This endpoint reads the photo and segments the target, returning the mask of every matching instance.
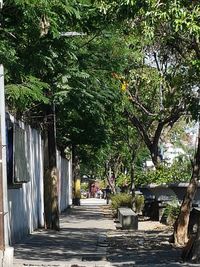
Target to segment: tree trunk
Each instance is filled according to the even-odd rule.
[[[190,260],[195,263],[199,263],[200,261],[200,229],[200,217],[198,221],[198,226],[197,233],[195,237],[192,236],[189,241],[186,247],[183,252],[182,256],[184,260]]]
[[[58,175],[56,155],[56,142],[55,121],[55,117],[53,113],[52,109],[48,109],[46,119],[46,126],[44,134],[44,203],[45,221],[46,227],[49,229],[59,230],[60,226],[59,225],[59,219],[58,196]]]
[[[77,150],[75,145],[72,145],[72,155],[73,161],[72,165],[73,181],[73,204],[77,206],[81,205],[80,204],[81,194],[81,186],[80,169],[80,165],[79,158],[77,154]]]
[[[130,187],[132,196],[132,209],[135,210],[135,161],[134,163],[135,159],[135,152],[136,151],[132,152],[131,165],[131,169],[130,173],[131,179],[131,183]]]
[[[131,193],[134,200],[135,197],[135,164],[132,158],[131,167],[130,175],[131,177],[131,186],[130,184]]]
[[[113,193],[115,194],[116,193],[115,186],[115,178],[113,172],[112,174],[112,169],[110,165],[108,168],[107,174],[108,173],[107,177],[107,181],[109,185],[110,186]]]
[[[158,144],[151,144],[150,148],[149,146],[148,148],[149,148],[152,160],[153,163],[156,169],[158,169],[160,165],[160,160],[158,148]]]
[[[189,221],[190,211],[192,207],[192,202],[194,198],[196,191],[198,183],[197,180],[196,171],[193,171],[193,175],[190,182],[189,186],[188,186],[186,194],[182,203],[179,215],[175,223],[174,228],[174,243],[178,246],[185,246],[188,241],[188,227]]]
[[[114,193],[116,190],[116,179],[120,170],[120,169],[122,165],[122,162],[120,154],[115,160],[113,164],[113,173],[114,177],[113,178],[114,182],[113,186],[114,184]]]
[[[195,196],[196,191],[198,186],[198,182],[200,171],[200,127],[199,125],[198,134],[198,145],[197,150],[195,156],[193,170],[192,176],[185,196],[181,206],[180,213],[175,223],[173,236],[174,238],[174,242],[176,245],[183,246],[188,242],[188,228],[190,211],[192,207],[192,202]]]

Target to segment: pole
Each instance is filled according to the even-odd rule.
[[[0,65],[0,250],[4,250],[5,248],[5,244],[4,225],[4,200],[3,191],[4,187],[3,176],[4,178],[3,171],[3,145],[2,130],[6,128],[3,127],[3,122],[4,122],[2,117],[3,115],[3,110],[2,103],[5,107],[4,93],[4,80],[3,65]],[[3,6],[3,0],[0,0],[0,10],[2,10]]]
[[[0,250],[4,250],[5,246],[4,229],[4,213],[3,196],[3,176],[2,159],[2,141],[1,126],[0,129]],[[1,115],[0,117],[0,126],[1,124]]]
[[[4,173],[3,167],[4,169],[3,162],[4,164],[3,157],[4,151],[3,151],[5,148],[5,144],[3,140],[4,139],[5,140],[3,133],[5,130],[4,124],[5,120],[3,119],[5,116],[5,110],[3,107],[5,106],[4,97],[4,86],[3,79],[4,81],[3,71],[3,67],[4,66],[0,65],[0,102],[1,100],[0,107],[0,249],[4,251],[5,245],[4,226],[4,198],[3,194],[4,186]]]

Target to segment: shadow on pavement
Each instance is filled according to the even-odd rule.
[[[60,217],[61,231],[46,230],[42,229],[32,234],[27,238],[18,244],[16,244],[14,249],[15,259],[20,260],[36,261],[38,260],[46,262],[51,261],[65,261],[72,258],[80,260],[84,257],[101,254],[97,249],[99,237],[105,235],[106,232],[114,228],[113,221],[107,220],[104,216],[103,207],[97,207],[93,206],[85,207],[79,206],[65,211]]]
[[[169,237],[169,233],[161,231],[137,231],[137,232],[126,234],[121,233],[120,237],[120,231],[118,236],[111,235],[108,239],[109,245],[108,257],[108,261],[112,263],[112,266],[130,266],[164,266],[168,267],[177,266],[195,266],[188,263],[181,262],[181,249],[174,248],[168,241]]]

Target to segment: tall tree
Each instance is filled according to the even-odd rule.
[[[1,30],[0,53],[1,61],[4,65],[6,69],[6,76],[7,102],[11,112],[15,114],[16,116],[36,125],[42,124],[45,130],[45,168],[44,172],[45,198],[45,218],[47,227],[53,229],[59,229],[57,182],[56,145],[55,127],[54,94],[57,90],[57,82],[62,75],[66,73],[66,66],[72,57],[69,47],[74,47],[71,43],[61,36],[61,33],[68,31],[72,27],[77,29],[77,25],[80,18],[78,10],[80,6],[77,1],[69,4],[64,1],[56,1],[48,2],[41,0],[34,2],[28,1],[4,1],[4,6],[1,13]],[[7,49],[8,53],[4,53]]]
[[[160,75],[161,80],[160,93],[160,97],[166,93],[168,93],[169,98],[163,98],[163,107],[157,120],[157,127],[152,137],[147,134],[149,128],[144,128],[137,116],[134,115],[130,118],[141,133],[145,141],[151,152],[153,162],[157,165],[157,160],[156,160],[158,149],[157,141],[162,131],[163,127],[167,123],[174,124],[169,112],[166,118],[166,111],[170,112],[174,109],[176,116],[181,116],[176,113],[176,104],[178,109],[183,107],[182,103],[178,101],[180,97],[185,105],[187,102],[187,113],[198,113],[199,107],[199,98],[195,91],[199,90],[199,36],[200,31],[199,22],[199,14],[200,6],[197,1],[157,1],[155,0],[143,2],[133,1],[122,1],[121,5],[117,5],[117,1],[107,2],[109,1],[99,1],[99,5],[108,14],[112,14],[115,19],[120,19],[124,21],[129,25],[140,32],[143,31],[143,35],[150,41],[148,45],[151,49],[152,53],[156,61],[157,70]],[[179,244],[183,245],[187,239],[187,226],[188,222],[190,205],[185,209],[184,201],[181,210],[181,220],[179,220],[178,225],[175,229],[176,240]],[[137,100],[137,95],[130,94],[131,101],[141,110],[147,114],[152,116],[156,113],[148,109],[143,102]],[[194,196],[196,188],[194,183],[190,196]],[[168,107],[171,100],[175,101],[174,106]],[[187,195],[185,202],[191,203],[192,199],[190,201]],[[193,169],[193,175],[196,176],[197,172]],[[164,101],[169,109],[165,108]],[[179,90],[178,99],[176,96]]]

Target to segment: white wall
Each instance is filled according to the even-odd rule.
[[[43,147],[42,140],[40,132],[28,126],[21,124],[25,128],[26,134],[26,156],[30,165],[30,175],[31,179],[30,182],[23,183],[21,188],[8,188],[8,201],[10,221],[10,229],[9,233],[10,243],[12,244],[17,242],[28,234],[30,234],[34,230],[40,227],[44,227],[44,214],[43,181]],[[59,184],[59,199],[60,211],[66,209],[71,203],[71,162],[63,159],[58,152],[58,167],[60,175]]]
[[[61,157],[60,152],[57,152],[57,164],[59,171],[59,182],[58,186],[59,190],[59,211],[61,212],[65,210],[66,208],[72,204],[72,190],[71,188],[72,184],[71,177],[71,161]]]
[[[3,224],[4,228],[4,232],[3,236],[4,240],[4,245],[5,245],[4,249],[0,248],[0,265],[3,267],[9,267],[13,266],[13,248],[9,246],[9,214],[8,209],[7,180],[7,165],[6,154],[7,150],[6,141],[6,135],[5,114],[5,100],[4,79],[4,69],[2,64],[0,64],[0,120],[1,118],[0,123],[1,143],[1,147],[0,147],[2,155],[2,175],[1,180],[2,178],[1,184],[2,188],[1,189],[3,192],[3,210],[4,222]],[[0,8],[2,8],[2,5],[3,1],[1,0],[0,3]]]
[[[10,242],[14,243],[21,239],[24,236],[32,232],[36,228],[44,226],[44,222],[43,215],[44,211],[43,192],[43,155],[41,135],[38,131],[22,124],[25,130],[26,146],[26,156],[29,163],[30,171],[31,182],[23,183],[21,188],[11,189],[10,187],[8,190],[8,200],[10,220]]]

